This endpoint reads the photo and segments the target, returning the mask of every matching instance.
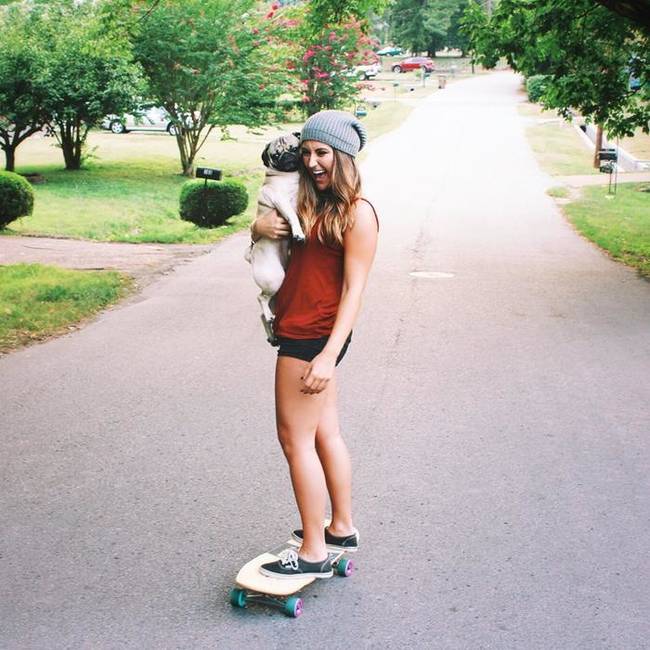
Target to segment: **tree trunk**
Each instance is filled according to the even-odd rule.
[[[6,163],[5,168],[6,171],[15,172],[15,151],[16,147],[10,144],[7,145],[3,147],[5,154]]]
[[[602,125],[597,125],[596,130],[595,148],[593,162],[593,168],[599,168],[600,166],[599,152],[601,148],[602,150],[603,132]]]

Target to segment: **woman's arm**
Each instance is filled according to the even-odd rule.
[[[276,240],[289,237],[291,233],[290,227],[287,221],[282,217],[278,213],[275,209],[271,209],[259,216],[253,222],[250,227],[251,233],[251,237],[254,242],[263,237]]]
[[[323,351],[313,359],[303,378],[304,386],[301,392],[310,393],[318,393],[325,389],[333,373],[338,355],[351,331],[360,309],[362,296],[376,250],[378,234],[378,226],[374,211],[366,201],[357,201],[355,208],[354,225],[344,233],[344,277],[341,298],[333,330]]]

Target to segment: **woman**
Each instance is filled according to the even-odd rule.
[[[358,550],[358,534],[353,524],[351,508],[351,465],[347,448],[340,434],[337,411],[335,369],[347,350],[377,243],[378,221],[373,207],[361,195],[360,179],[354,158],[366,141],[365,128],[353,115],[339,111],[322,111],[307,119],[301,134],[301,161],[298,211],[307,239],[306,244],[294,246],[284,282],[275,299],[275,333],[279,343],[275,380],[276,420],[278,436],[289,466],[292,483],[303,527],[292,534],[301,544],[299,551],[287,551],[278,561],[261,566],[264,575],[282,578],[305,576],[324,578],[333,575],[327,549]],[[289,235],[288,224],[274,212],[255,221],[251,229],[254,240],[260,237],[282,238]],[[331,501],[331,524],[323,530],[327,493]]]

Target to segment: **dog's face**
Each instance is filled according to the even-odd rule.
[[[298,170],[300,161],[300,133],[291,133],[279,137],[267,144],[262,154],[262,160],[264,165],[268,168],[284,172],[294,172]]]

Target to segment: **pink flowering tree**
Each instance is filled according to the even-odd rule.
[[[310,115],[320,110],[336,108],[347,108],[357,99],[365,84],[359,82],[359,76],[355,71],[355,66],[373,63],[377,58],[372,50],[373,42],[363,31],[361,22],[357,20],[350,20],[343,23],[326,25],[312,36],[307,46],[296,64],[302,96],[302,100],[306,113]]]

